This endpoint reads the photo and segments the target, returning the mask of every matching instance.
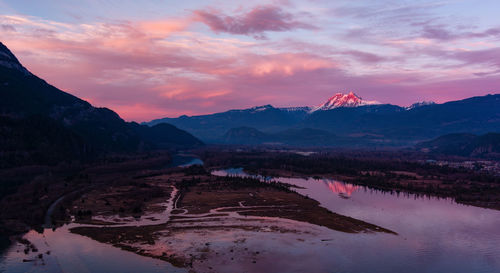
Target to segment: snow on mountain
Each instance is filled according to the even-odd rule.
[[[262,106],[257,106],[249,109],[251,113],[252,112],[258,112],[263,111],[274,108],[272,105],[264,105]]]
[[[302,111],[307,112],[311,111],[311,107],[305,106],[303,107],[282,107],[277,109],[288,112],[291,112]]]
[[[271,109],[276,109],[287,112],[310,112],[312,108],[307,106],[303,107],[286,107],[276,108],[271,105],[267,104],[269,105],[256,106],[251,108],[238,110],[232,110],[230,111],[247,112],[254,113],[264,111]]]
[[[254,113],[269,110],[267,109],[271,109],[275,108],[273,106],[268,104],[269,105],[256,106],[251,108],[241,109],[236,109],[230,110],[227,112],[247,112]]]
[[[435,102],[431,101],[423,101],[421,102],[417,102],[407,107],[405,107],[406,110],[410,110],[416,108],[424,106],[436,104]]]
[[[370,105],[381,104],[376,101],[367,101],[358,96],[352,92],[347,93],[349,94],[338,93],[331,97],[324,103],[319,106],[314,108],[312,112],[320,110],[329,110],[341,107],[356,107],[366,105]]]

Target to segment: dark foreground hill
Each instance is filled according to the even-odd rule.
[[[18,60],[6,46],[0,42],[0,168],[13,167],[29,164],[49,164],[64,160],[75,160],[84,161],[108,153],[127,153],[179,147],[189,147],[200,145],[201,141],[184,131],[173,126],[164,124],[152,127],[126,122],[119,117],[115,112],[106,108],[98,108],[81,99],[60,90],[34,75],[24,68]]]

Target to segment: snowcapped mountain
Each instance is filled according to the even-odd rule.
[[[344,145],[412,145],[417,141],[422,141],[441,135],[457,132],[465,132],[475,134],[481,134],[500,131],[499,110],[500,94],[477,97],[447,103],[422,106],[430,103],[417,104],[410,110],[406,107],[363,100],[352,92],[347,94],[336,94],[325,103],[315,108],[303,107],[283,107],[277,108],[270,105],[266,105],[250,108],[196,116],[158,119],[145,124],[151,126],[161,123],[169,123],[193,134],[206,142],[240,144],[251,144],[273,142],[285,143],[289,145],[297,145],[312,146],[323,145],[327,146]],[[308,129],[326,131],[327,133],[315,132]],[[261,131],[265,135],[260,135],[255,130]],[[316,111],[334,109],[330,111]]]
[[[331,97],[324,103],[319,106],[314,108],[312,112],[320,110],[330,110],[335,108],[344,107],[356,107],[366,105],[370,105],[381,104],[376,101],[367,101],[358,96],[352,92],[347,93],[349,94],[338,93]]]

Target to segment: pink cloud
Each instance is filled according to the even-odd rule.
[[[462,98],[494,91],[496,77],[490,73],[473,75],[461,81],[456,79],[465,76],[462,72],[454,74],[457,67],[447,67],[435,61],[436,69],[440,74],[452,75],[446,79],[434,79],[435,71],[424,69],[407,69],[404,62],[416,56],[425,56],[439,61],[450,60],[467,64],[498,68],[498,49],[483,49],[472,51],[447,51],[432,44],[405,42],[390,46],[397,58],[385,57],[384,52],[369,48],[340,49],[327,44],[319,45],[312,42],[295,42],[288,39],[280,42],[266,41],[244,41],[233,38],[219,38],[191,31],[192,17],[163,20],[153,20],[66,25],[31,18],[11,17],[5,22],[0,18],[0,24],[12,23],[16,31],[0,28],[2,39],[31,71],[63,90],[90,100],[95,105],[108,107],[116,111],[125,119],[141,121],[170,116],[203,114],[267,104],[278,106],[294,106],[317,105],[333,93],[345,90],[353,90],[366,99],[406,105],[419,100],[442,100]],[[258,7],[237,16],[229,16],[213,11],[209,12],[215,17],[214,30],[234,34],[261,35],[267,31],[284,31],[307,27],[279,8]],[[358,67],[372,69],[381,65],[390,66],[366,73],[352,68],[351,60],[359,63]],[[405,40],[395,36],[394,40]]]
[[[377,63],[382,62],[387,60],[388,59],[379,55],[367,52],[356,50],[347,50],[349,51],[344,51],[340,53],[354,57],[357,60],[364,63]]]
[[[441,25],[423,24],[421,36],[426,38],[444,41],[448,41],[462,39],[484,38],[489,37],[500,37],[500,27],[489,28],[483,31],[472,31],[450,30],[450,27],[445,25]]]
[[[202,22],[208,26],[215,32],[224,32],[232,34],[252,35],[257,37],[264,38],[263,33],[267,31],[287,31],[295,29],[316,29],[318,28],[310,24],[295,20],[293,15],[284,11],[280,8],[275,6],[257,6],[248,12],[234,16],[224,14],[216,10],[211,10],[207,11],[197,10],[194,12],[195,20]]]

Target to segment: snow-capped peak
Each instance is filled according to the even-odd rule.
[[[330,110],[335,108],[344,107],[356,107],[366,105],[381,104],[376,101],[366,101],[352,92],[347,93],[349,94],[338,93],[331,97],[324,103],[314,109],[313,111],[322,110]]]

